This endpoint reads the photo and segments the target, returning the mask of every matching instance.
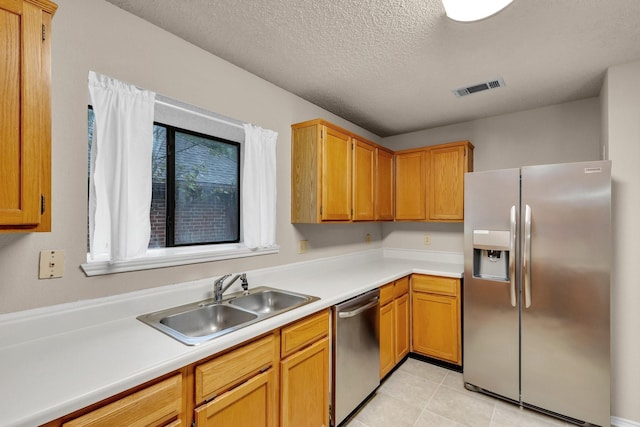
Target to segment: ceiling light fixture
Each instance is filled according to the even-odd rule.
[[[449,18],[456,21],[467,22],[475,21],[483,19],[495,14],[503,9],[510,4],[513,0],[442,0],[446,14]]]

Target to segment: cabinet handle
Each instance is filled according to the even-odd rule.
[[[531,226],[532,218],[531,207],[527,204],[525,207],[525,219],[524,242],[523,267],[524,294],[525,308],[529,308],[531,305],[531,265],[530,267],[531,259]]]
[[[510,214],[510,240],[509,247],[510,251],[509,260],[509,267],[510,289],[510,300],[512,307],[516,307],[517,302],[516,301],[515,258],[516,240],[517,236],[516,232],[517,228],[516,207],[515,205],[511,207]]]
[[[348,318],[356,316],[366,310],[378,304],[378,297],[375,297],[371,302],[354,310],[345,312],[339,312],[338,315],[341,318]]]

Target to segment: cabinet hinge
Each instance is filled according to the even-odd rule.
[[[192,420],[191,427],[196,427],[196,421],[194,420]]]
[[[45,41],[46,37],[46,28],[44,24],[42,24],[42,41]]]
[[[323,212],[323,208],[321,205],[320,209],[320,213],[322,216]]]
[[[46,211],[46,199],[44,195],[42,193],[41,195],[41,210],[40,214],[43,215]]]

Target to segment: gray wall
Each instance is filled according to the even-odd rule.
[[[321,117],[375,141],[379,138],[281,89],[101,0],[58,0],[59,8],[53,20],[52,94],[53,232],[37,234],[0,234],[0,313],[110,295],[218,275],[366,249],[381,247],[381,228],[379,224],[362,224],[348,227],[327,225],[295,227],[290,224],[290,124]],[[87,165],[87,74],[90,69],[208,110],[277,131],[277,181],[278,203],[277,241],[282,247],[280,254],[88,278],[78,268],[86,259]],[[39,251],[46,249],[65,250],[65,276],[60,279],[37,280]],[[297,255],[298,239],[309,240],[309,251],[303,255]],[[366,233],[371,234],[372,242],[365,244]]]
[[[474,145],[474,171],[517,167],[527,165],[596,160],[601,158],[600,137],[600,102],[598,97],[584,100],[493,117],[390,137],[382,139],[383,145],[396,150],[426,146],[461,140],[470,140]],[[383,228],[384,247],[455,252],[463,252],[463,224],[411,223],[384,223]],[[432,245],[424,246],[424,234],[430,234]]]
[[[638,327],[640,323],[640,311],[637,306],[640,301],[640,282],[637,270],[638,262],[638,239],[640,235],[640,225],[638,221],[638,212],[640,212],[640,169],[638,165],[640,153],[640,86],[637,81],[640,76],[640,61],[629,64],[611,67],[608,71],[601,95],[602,105],[603,141],[608,150],[608,156],[612,163],[613,190],[612,194],[613,250],[612,283],[612,364],[613,368],[612,383],[612,413],[625,419],[632,420],[640,426],[640,392],[638,388],[640,384],[640,341],[638,337]]]
[[[476,169],[511,166],[532,159],[531,151],[540,155],[535,161],[581,153],[583,159],[595,155],[598,145],[588,138],[600,121],[592,113],[598,101],[594,99],[404,135],[384,140],[186,42],[101,0],[60,0],[53,24],[52,92],[53,132],[53,232],[38,234],[0,234],[0,313],[105,296],[240,271],[381,247],[386,246],[424,248],[421,232],[425,229],[432,233],[432,250],[461,251],[461,225],[406,224],[290,225],[290,124],[320,117],[395,149],[434,144],[461,139],[470,139],[476,146]],[[86,126],[87,74],[90,69],[154,91],[162,95],[279,132],[277,154],[278,218],[277,239],[282,248],[280,254],[88,278],[78,268],[86,259],[86,221],[87,131]],[[46,249],[65,250],[65,275],[62,279],[37,280],[38,252]],[[309,251],[303,255],[296,253],[299,239],[309,240]],[[367,233],[373,238],[370,244],[364,243]]]

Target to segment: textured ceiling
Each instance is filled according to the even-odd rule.
[[[485,117],[597,96],[608,66],[640,59],[640,0],[517,0],[500,13],[476,23],[459,23],[447,19],[439,0],[106,0],[196,45],[380,136],[387,136]],[[450,90],[494,79],[503,76],[506,87],[456,98]]]

